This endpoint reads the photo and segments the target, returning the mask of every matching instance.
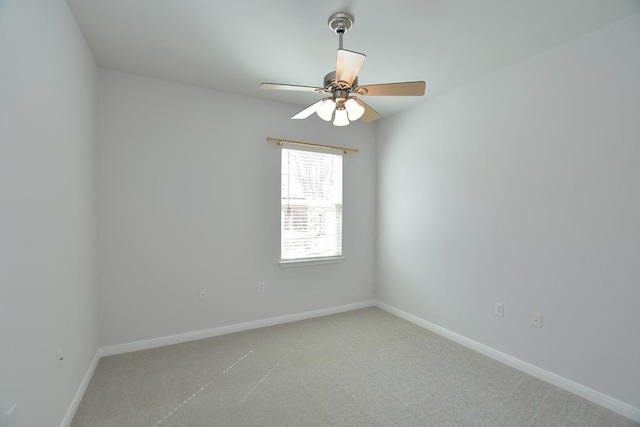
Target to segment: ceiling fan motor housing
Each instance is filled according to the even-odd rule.
[[[356,76],[351,87],[347,87],[344,83],[344,81],[342,85],[336,82],[336,71],[332,71],[325,75],[323,87],[330,92],[338,91],[340,90],[344,91],[351,92],[356,88],[358,87],[358,80]]]

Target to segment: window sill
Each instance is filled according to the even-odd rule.
[[[344,262],[342,261],[346,258],[343,256],[337,256],[339,257],[316,258],[312,259],[292,260],[280,260],[280,266],[285,268],[294,267],[314,265],[332,264]]]

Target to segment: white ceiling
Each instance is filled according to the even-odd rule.
[[[359,75],[360,84],[423,80],[427,82],[427,97],[432,97],[478,79],[492,72],[584,35],[632,14],[640,12],[640,0],[285,0],[67,0],[92,51],[99,66],[145,76],[170,80],[252,96],[266,98],[305,106],[320,98],[318,94],[261,90],[258,83],[268,82],[321,86],[324,75],[334,69],[338,37],[328,28],[327,19],[335,12],[349,12],[355,16],[355,25],[344,37],[344,48],[367,54],[367,59]],[[412,97],[367,97],[365,101],[385,116],[409,107],[425,98]],[[302,108],[292,107],[292,113]]]

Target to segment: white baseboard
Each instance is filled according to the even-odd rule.
[[[289,315],[280,316],[276,317],[198,331],[140,341],[105,347],[101,348],[99,352],[100,357],[120,354],[170,345],[227,334],[281,324],[344,312],[376,305],[376,301],[370,300],[357,303]]]
[[[76,412],[88,386],[92,378],[100,358],[100,350],[98,350],[94,356],[72,401],[59,427],[68,427],[71,423]]]
[[[375,305],[388,312],[451,340],[537,378],[577,395],[635,421],[640,423],[640,408],[638,408],[565,378],[477,342],[413,315],[382,302],[376,301]]]
[[[357,303],[289,315],[282,316],[199,331],[123,344],[99,348],[96,353],[59,427],[68,427],[72,420],[85,393],[101,357],[148,349],[200,339],[231,333],[313,318],[369,307],[376,305],[376,301],[370,300]]]
[[[640,409],[553,373],[479,343],[389,305],[378,301],[371,300],[362,302],[306,312],[231,325],[176,335],[111,346],[98,349],[69,408],[59,427],[65,427],[69,426],[91,379],[101,357],[148,349],[200,339],[297,321],[349,311],[372,306],[376,306],[388,312],[505,364],[577,395],[640,423]]]

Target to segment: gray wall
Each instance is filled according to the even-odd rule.
[[[100,309],[102,346],[114,345],[371,300],[374,296],[374,271],[375,129],[358,122],[339,130],[314,116],[302,121],[289,120],[299,107],[238,96],[221,92],[102,70],[99,83],[100,105],[99,227],[101,272]],[[269,136],[360,148],[362,153],[344,156],[344,263],[290,268],[280,267],[280,148],[265,139]],[[209,299],[199,302],[199,288],[206,289]],[[266,282],[266,292],[257,293],[257,283]]]
[[[97,70],[93,58],[65,2],[61,0],[7,0],[0,3],[0,416],[16,403],[16,426],[52,426],[60,424],[96,352],[98,345],[95,261],[95,165]],[[66,361],[59,367],[56,360],[58,348],[63,349]]]
[[[640,16],[635,15],[577,40],[484,78],[380,123],[378,137],[379,174],[377,299],[463,336],[640,408],[640,309],[640,59]],[[543,314],[542,330],[530,327],[530,317],[533,311]],[[494,302],[504,302],[504,318],[493,315]]]

